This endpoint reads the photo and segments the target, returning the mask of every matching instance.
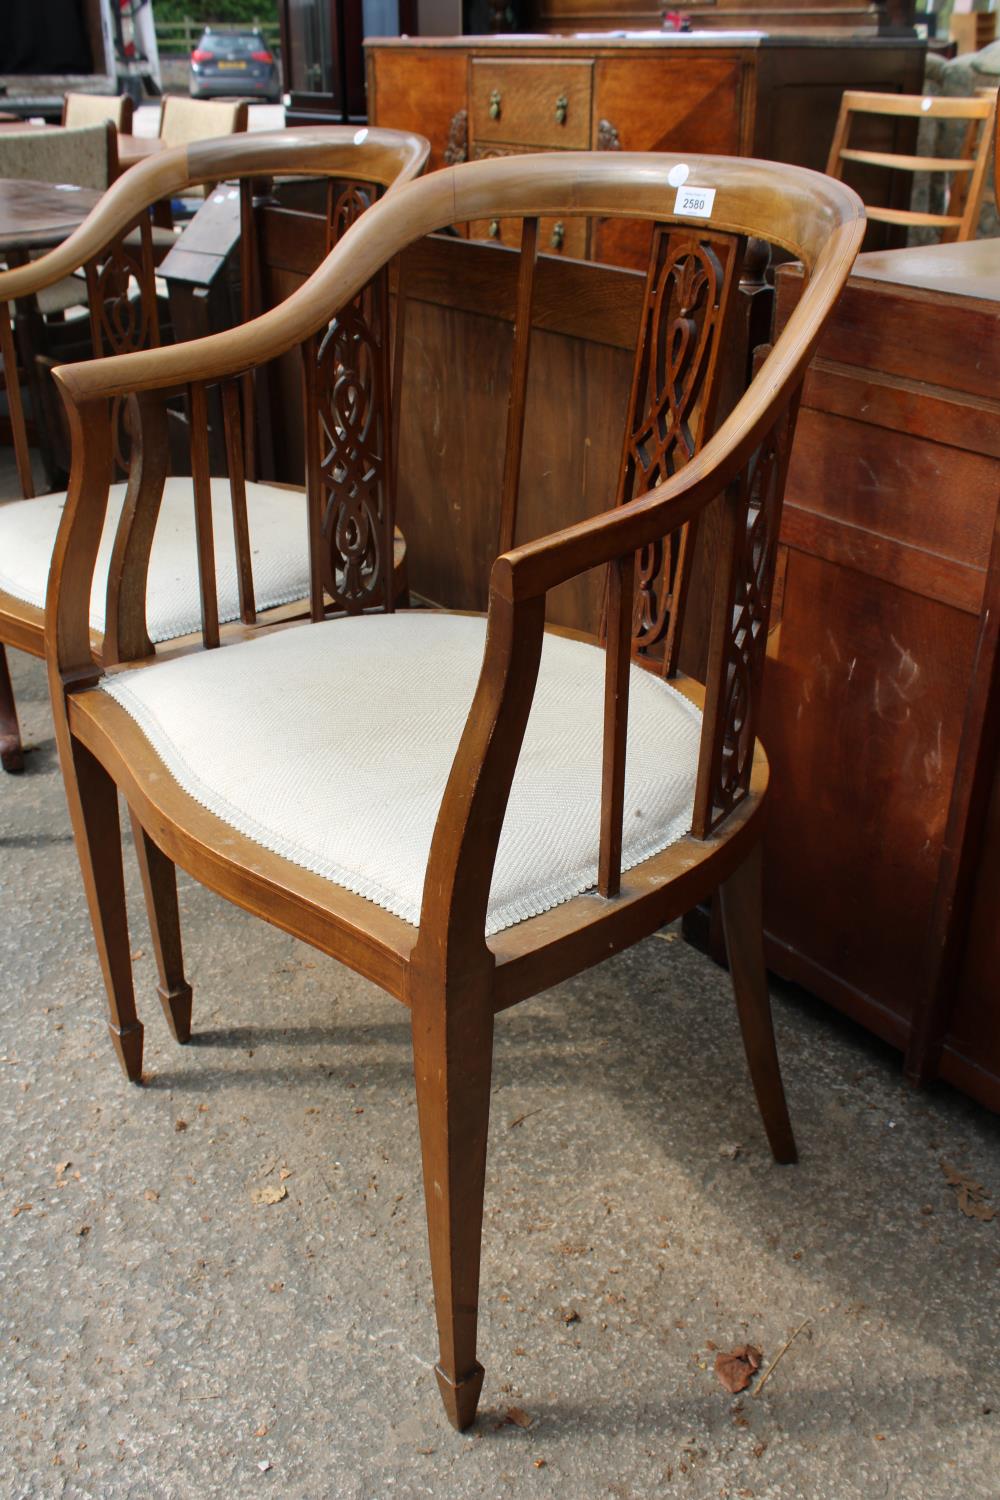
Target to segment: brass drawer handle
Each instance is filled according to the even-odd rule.
[[[489,224],[488,229],[488,234],[491,239],[499,239],[501,234],[500,221],[497,219],[492,219]]]
[[[557,251],[562,249],[565,236],[565,228],[563,223],[560,221],[553,226],[550,243],[552,248]]]
[[[495,88],[491,93],[489,101],[489,112],[491,119],[496,120],[500,119],[502,102],[500,91]]]
[[[565,125],[567,119],[569,102],[566,95],[562,94],[558,98],[555,105],[555,118],[557,123],[561,125]]]

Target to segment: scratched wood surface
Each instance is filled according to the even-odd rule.
[[[892,281],[893,254],[873,255],[870,280],[861,256],[807,379],[786,495],[782,537],[786,548],[780,628],[771,635],[762,734],[776,772],[764,863],[769,962],[905,1051],[907,1071],[915,1078],[945,1077],[1000,1110],[1000,923],[1000,801],[995,772],[1000,695],[994,623],[1000,522],[1000,304],[995,301],[1000,245],[974,243],[896,252],[899,281]],[[787,270],[779,276],[779,325],[794,302],[799,280]],[[992,297],[972,296],[989,270]],[[822,904],[805,899],[820,884]]]

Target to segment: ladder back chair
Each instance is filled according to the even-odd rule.
[[[687,199],[711,217],[678,215],[674,156],[562,152],[484,161],[439,171],[390,194],[355,222],[297,298],[242,328],[200,342],[58,369],[73,434],[73,475],[55,552],[47,602],[47,655],[61,763],[109,1002],[111,1039],[128,1078],[141,1080],[143,1029],[135,1008],[118,823],[119,788],[139,822],[164,900],[152,899],[163,994],[175,997],[173,1032],[184,1037],[191,1023],[172,878],[175,863],[233,902],[344,962],[409,1007],[439,1351],[436,1375],[449,1420],[460,1429],[473,1422],[484,1375],[475,1350],[494,1015],[637,941],[719,889],[736,999],[754,1089],[775,1158],[795,1158],[774,1043],[762,949],[759,854],[768,770],[755,733],[784,478],[801,382],[824,323],[850,270],[864,230],[864,207],[850,188],[804,169],[747,160],[690,157]],[[523,219],[500,521],[486,617],[429,609],[396,610],[381,581],[390,519],[378,505],[393,464],[390,422],[380,430],[370,391],[376,352],[365,314],[366,288],[406,246],[441,228],[495,215]],[[202,640],[158,661],[134,623],[144,596],[150,536],[164,483],[163,402],[176,389],[236,388],[248,369],[298,346],[320,415],[305,407],[313,619],[275,630],[244,623],[221,636],[208,609]],[[515,541],[539,216],[634,216],[655,226],[619,482],[605,512],[533,541]],[[798,256],[809,276],[806,292],[752,384],[707,442],[701,434],[726,357],[734,288],[749,235]],[[683,528],[705,514],[717,539],[706,682],[685,681],[669,659],[670,613],[683,610]],[[91,655],[86,602],[107,506],[114,402],[134,398],[139,432],[111,575],[103,673]],[[594,568],[607,575],[605,642],[545,628],[546,593]],[[330,578],[343,578],[341,618],[323,619]],[[442,475],[442,523],[447,525],[447,475]]]
[[[240,240],[242,319],[247,324],[258,308],[253,209],[254,181],[272,175],[327,176],[328,242],[334,243],[346,224],[380,192],[408,180],[423,169],[429,149],[423,138],[393,131],[369,130],[359,145],[355,127],[329,126],[251,134],[179,148],[138,165],[117,182],[75,233],[41,259],[0,274],[0,351],[5,371],[15,370],[15,350],[8,303],[36,295],[74,271],[85,268],[93,351],[102,355],[158,347],[160,334],[149,209],[163,195],[206,180],[238,179],[243,232]],[[7,772],[23,769],[23,756],[5,652],[6,645],[44,656],[44,605],[50,558],[66,493],[35,496],[19,380],[8,378],[7,390],[17,469],[24,500],[0,505],[0,757]],[[194,469],[195,479],[173,476],[167,482],[143,628],[151,641],[166,641],[197,627],[200,617],[194,558],[215,530],[219,539],[220,585],[211,608],[221,623],[246,616],[251,606],[245,566],[226,530],[230,487]],[[223,416],[227,443],[240,445],[241,485],[232,513],[238,529],[260,552],[256,608],[265,611],[309,596],[309,562],[298,534],[305,535],[304,494],[257,481],[253,376],[248,371],[238,388],[228,390]],[[105,606],[115,522],[127,500],[124,482],[112,490],[112,511],[94,589],[89,622],[98,656],[108,619]],[[127,474],[130,420],[119,401],[112,469]],[[191,388],[192,417],[200,412],[201,387]],[[192,485],[207,485],[196,505]],[[190,585],[187,605],[182,604],[185,577]],[[208,512],[198,510],[206,495],[211,495]]]
[[[975,238],[996,122],[996,92],[991,97],[914,96],[847,90],[843,95],[826,170],[830,176],[843,181],[846,163],[913,173],[950,174],[944,214],[916,210],[869,206],[865,210],[870,221],[907,228],[924,227],[940,229],[942,242],[961,241]],[[850,144],[852,126],[859,115],[885,118],[967,122],[958,156],[911,155],[892,151],[866,149]]]

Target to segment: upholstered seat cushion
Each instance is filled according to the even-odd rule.
[[[216,651],[200,653],[106,678],[101,685],[132,715],[183,788],[201,804],[256,842],[415,923],[419,920],[424,875],[437,813],[479,676],[485,641],[484,619],[425,611],[408,611],[299,626]],[[588,644],[551,634],[545,641],[539,679],[502,834],[489,905],[487,933],[497,932],[589,889],[596,883],[601,776],[604,652]],[[623,864],[629,869],[685,834],[690,828],[701,719],[698,709],[658,677],[634,667],[631,680]]]
[[[201,628],[192,480],[173,477],[166,482],[151,555],[147,595],[147,626],[151,640],[159,643]],[[262,484],[247,484],[247,503],[256,603],[260,610],[305,597],[309,589],[306,501],[301,493]],[[64,492],[0,505],[0,590],[28,603],[44,607],[50,560],[65,498]],[[238,586],[229,481],[212,479],[212,504],[219,614],[222,623],[239,618]],[[107,574],[126,489],[125,484],[112,485],[91,595],[91,628],[104,633]]]

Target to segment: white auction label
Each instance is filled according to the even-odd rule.
[[[677,215],[709,218],[712,214],[716,192],[715,189],[686,185],[678,190],[675,201],[674,211]]]

